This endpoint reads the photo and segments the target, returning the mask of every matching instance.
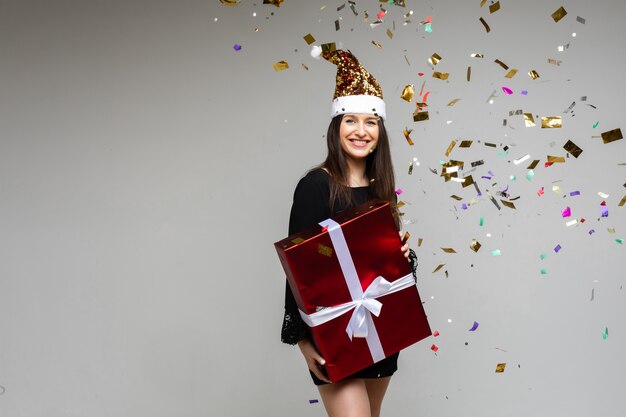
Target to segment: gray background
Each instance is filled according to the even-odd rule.
[[[625,191],[624,140],[603,145],[599,133],[623,126],[626,3],[621,1],[501,1],[502,9],[493,14],[478,1],[407,1],[406,9],[390,5],[382,26],[370,28],[380,3],[357,0],[358,18],[341,2],[286,0],[281,8],[246,0],[234,8],[212,1],[0,1],[0,416],[321,416],[324,408],[308,400],[319,398],[297,349],[279,343],[285,278],[271,243],[285,237],[293,189],[305,170],[322,161],[335,68],[327,62],[313,60],[302,37],[310,32],[320,43],[335,42],[353,51],[384,88],[395,167],[411,243],[420,258],[419,287],[432,328],[441,333],[405,350],[385,401],[385,416],[619,416],[626,408],[624,249],[615,239],[626,238],[625,208],[617,206]],[[453,150],[449,158],[464,161],[484,195],[434,174],[451,140],[474,139],[471,148]],[[431,120],[413,123],[414,104],[399,99],[404,84],[415,84],[417,92],[425,79]],[[522,116],[508,116],[517,108],[539,117],[563,115],[562,129],[525,128]],[[569,138],[584,150],[579,157],[545,168],[546,155],[567,156],[563,146]],[[517,209],[497,208],[486,197],[508,187]],[[531,182],[525,178],[527,162],[515,166],[512,161],[527,154],[540,161]],[[447,82],[433,78],[427,59],[435,52],[443,58],[435,70],[451,73]],[[563,5],[569,14],[556,24],[549,15]],[[495,58],[520,71],[509,80]],[[287,59],[290,69],[275,73],[272,63]],[[432,15],[432,33],[425,33],[419,22]],[[403,138],[404,127],[414,128],[412,148]],[[415,157],[420,163],[409,177],[406,166]],[[600,218],[600,202],[607,202],[609,218]],[[483,245],[476,254],[468,247],[473,238]],[[481,15],[492,26],[488,34],[479,21]],[[505,373],[494,373],[497,363],[507,363]],[[575,218],[586,222],[567,228],[566,221]],[[486,163],[472,171],[469,163],[481,159]],[[573,211],[570,219],[560,217],[567,205]],[[532,69],[541,75],[534,82],[526,73]],[[407,26],[401,15],[415,11]],[[503,95],[501,86],[512,88],[514,95]],[[471,82],[465,79],[467,65],[472,67]],[[441,247],[454,247],[456,254],[443,253]],[[547,58],[562,60],[561,66],[550,65]],[[475,320],[481,324],[475,332],[468,331]]]

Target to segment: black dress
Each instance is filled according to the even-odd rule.
[[[330,195],[329,182],[329,175],[323,170],[318,168],[309,172],[301,179],[296,188],[292,205],[289,224],[289,235],[293,234],[311,227],[348,207],[335,203],[335,210],[331,212],[329,202]],[[285,298],[285,312],[281,335],[282,342],[290,344],[295,344],[301,340],[309,337],[308,326],[302,321],[293,295],[287,282]],[[391,376],[397,369],[398,352],[348,377],[349,378],[379,378]],[[355,204],[362,204],[368,200],[368,186],[351,188]],[[311,372],[310,373],[315,385],[321,385],[326,384]]]

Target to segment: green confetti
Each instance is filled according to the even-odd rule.
[[[501,152],[497,154],[498,157],[503,156],[505,156],[509,154],[509,153],[508,149],[507,151]]]
[[[484,218],[482,217],[480,217],[479,226],[483,226],[484,224]]]
[[[431,23],[426,23],[425,28],[425,32],[430,33],[432,33],[432,30]]]
[[[501,254],[501,251],[498,249],[491,251],[493,257],[498,256],[502,255]]]
[[[599,120],[598,122],[596,122],[593,126],[594,130],[599,124]]]
[[[510,178],[513,182],[514,181],[516,180],[516,176],[515,175],[511,175]]]
[[[544,253],[540,254],[540,259],[543,260],[547,257],[548,257],[548,254],[547,253]]]
[[[546,268],[544,268],[540,270],[540,273],[543,275],[547,275],[547,273],[548,273]]]
[[[619,244],[623,244],[623,240],[622,238],[618,238],[614,240]]]
[[[607,340],[608,338],[608,328],[607,326],[602,334],[603,340]]]
[[[526,179],[529,181],[531,181],[535,174],[534,174],[533,170],[529,170],[526,174]]]

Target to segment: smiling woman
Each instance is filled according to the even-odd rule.
[[[372,199],[381,199],[390,202],[398,227],[400,223],[395,203],[395,184],[388,137],[384,124],[385,106],[382,100],[382,91],[376,80],[364,69],[350,52],[338,50],[324,53],[324,58],[338,65],[335,94],[331,109],[332,118],[327,133],[327,158],[321,165],[310,171],[300,181],[295,190],[289,225],[290,235],[311,227],[341,211]],[[394,354],[336,383],[330,383],[324,369],[325,360],[317,350],[311,339],[308,328],[301,319],[291,288],[287,285],[285,303],[285,314],[282,332],[282,342],[299,345],[315,385],[319,385],[319,392],[330,417],[347,415],[379,417],[384,396],[391,377],[397,369],[398,353]],[[402,247],[405,256],[409,257],[408,244]]]

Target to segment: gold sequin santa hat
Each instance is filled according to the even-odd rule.
[[[318,46],[314,46],[311,52],[312,57],[318,58],[320,55],[337,66],[336,86],[331,107],[331,117],[348,113],[356,113],[373,114],[386,120],[386,110],[381,87],[373,76],[362,66],[354,55],[348,50],[323,50]]]

